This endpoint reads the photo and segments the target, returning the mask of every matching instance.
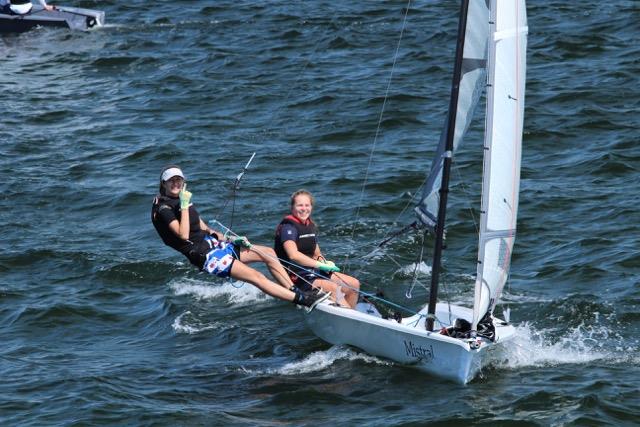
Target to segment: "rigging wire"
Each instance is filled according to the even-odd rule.
[[[351,234],[351,240],[354,241],[355,230],[368,181],[369,172],[373,162],[373,156],[376,150],[377,142],[379,137],[382,121],[387,103],[403,35],[406,27],[407,19],[411,4],[411,0],[408,0],[406,6],[401,30],[393,60],[392,67],[386,89],[370,154],[363,184]],[[232,201],[232,208],[229,231],[233,226],[233,222],[237,192],[239,189],[239,179],[236,179],[231,192],[224,205],[216,217],[219,218],[222,213],[226,208],[230,198]],[[307,59],[302,69],[298,74],[294,83],[289,86],[289,90],[284,99],[287,99],[301,78],[305,70],[311,62],[318,49],[320,41],[314,45],[312,53]],[[381,301],[383,303],[403,310],[410,313],[423,315],[409,308],[397,304],[373,294],[367,293],[360,289],[360,293],[369,298]],[[411,291],[417,283],[427,290],[427,286],[417,280],[417,271],[423,257],[424,245],[423,245],[414,270],[411,288]],[[394,222],[396,222],[401,218],[420,192],[426,182],[426,176],[418,191],[411,195],[410,199],[399,214]],[[388,230],[384,235],[383,240],[388,240],[376,244],[377,247],[371,252],[363,256],[362,258],[370,256],[376,252],[388,241],[403,233],[399,232],[387,239],[392,230]],[[384,254],[400,268],[403,266],[390,255]],[[280,106],[274,113],[277,117],[284,107]],[[348,268],[349,262],[349,255],[346,255],[345,264]],[[295,264],[278,258],[281,263],[287,263],[296,266]],[[339,283],[333,282],[340,286],[351,287],[345,283]],[[407,231],[414,223],[402,229]],[[224,227],[217,219],[214,221]],[[292,270],[283,265],[288,271]],[[253,155],[249,161],[249,164],[253,158]],[[270,256],[267,254],[261,254],[264,256]],[[333,23],[333,18],[329,24]],[[367,284],[361,281],[362,284],[367,285]],[[288,127],[283,130],[286,132]],[[265,135],[269,133],[268,129]]]
[[[367,259],[380,251],[380,249],[392,240],[412,228],[417,229],[417,224],[414,222],[395,232],[392,236],[388,237],[391,233],[390,228],[382,238],[382,241],[378,243],[374,242],[360,246],[360,249],[366,248],[374,246],[372,250],[365,254],[356,258],[357,259]],[[421,185],[416,192],[412,195],[410,199],[401,211],[392,222],[394,223],[398,222],[410,205],[412,205],[416,195],[421,193],[424,186],[427,180],[426,176]],[[360,267],[353,275],[357,276],[363,271],[364,267]],[[391,259],[390,255],[386,253],[381,254]],[[403,266],[396,262],[397,266],[401,268]]]
[[[343,287],[358,291],[362,295],[369,299],[376,300],[388,306],[404,311],[413,315],[419,316],[418,319],[422,317],[427,317],[427,315],[405,306],[403,306],[378,295],[371,293],[356,289],[343,282],[338,282],[329,278],[330,279],[325,279],[341,287]],[[299,275],[292,271],[290,267],[296,267],[308,272],[313,272],[306,267],[299,265],[293,262],[282,259],[278,257],[261,251],[253,246],[249,249],[266,258],[276,259],[281,263],[286,270],[294,274],[308,284],[310,283]],[[239,235],[219,221],[214,219],[213,222],[223,228],[225,236],[232,235],[237,237]],[[370,285],[361,281],[360,282],[361,284]],[[446,324],[442,322],[438,319],[441,324]]]
[[[413,226],[417,223],[413,223],[409,224],[402,229],[398,231],[394,232],[394,234],[390,236],[392,230],[388,229],[385,234],[379,242],[374,242],[366,244],[360,246],[360,249],[375,246],[373,250],[357,258],[358,259],[364,259],[376,253],[377,251],[396,237],[400,235],[405,231],[407,231],[411,228],[416,228]],[[425,179],[417,191],[413,194],[412,194],[410,199],[401,211],[391,223],[397,223],[411,204],[412,206],[417,194],[419,194],[426,181],[426,177]]]
[[[375,151],[383,117],[390,90],[391,84],[393,77],[401,43],[406,26],[407,18],[410,8],[411,0],[408,0],[404,16],[400,34],[393,59],[392,66],[383,101],[373,142],[369,157],[359,201],[357,205],[351,236],[351,241],[354,240],[356,226],[364,197],[365,190],[367,185],[369,172]],[[347,268],[349,264],[349,255],[347,254],[344,264]]]

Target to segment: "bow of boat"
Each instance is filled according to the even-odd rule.
[[[456,338],[441,334],[440,328],[452,325],[456,318],[472,319],[472,309],[446,304],[438,304],[436,309],[437,327],[433,332],[425,330],[425,319],[426,309],[411,317],[403,318],[401,322],[391,319],[384,319],[376,312],[366,313],[366,305],[363,311],[347,309],[323,302],[314,310],[306,315],[307,324],[318,337],[331,344],[353,346],[375,356],[379,356],[399,363],[414,366],[433,375],[464,384],[472,380],[495,352],[514,335],[515,329],[510,325],[498,320],[494,322],[496,326],[496,340],[492,341],[479,337],[473,340]]]

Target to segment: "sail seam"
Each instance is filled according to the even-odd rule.
[[[511,38],[518,38],[521,34],[525,34],[529,31],[527,26],[519,28],[512,28],[507,30],[503,30],[495,33],[493,39],[495,41]]]

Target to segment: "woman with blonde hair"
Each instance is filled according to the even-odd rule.
[[[296,287],[302,291],[317,289],[332,293],[334,301],[344,307],[355,308],[357,303],[360,285],[359,281],[355,278],[340,272],[339,268],[335,264],[324,257],[318,244],[316,224],[311,220],[311,215],[315,201],[313,195],[305,190],[299,190],[292,194],[290,201],[290,213],[281,221],[276,230],[274,249],[279,259],[281,259],[286,269],[289,270],[291,279]]]

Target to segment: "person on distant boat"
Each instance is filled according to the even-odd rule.
[[[316,224],[311,220],[311,215],[315,201],[311,193],[305,190],[298,190],[291,195],[290,202],[290,213],[281,221],[276,230],[274,248],[279,259],[283,260],[285,266],[290,272],[290,276],[296,287],[304,292],[317,288],[333,293],[333,298],[340,306],[354,308],[357,304],[360,285],[359,281],[355,278],[339,272],[340,270],[334,263],[325,259],[318,244]]]
[[[31,0],[0,0],[0,6],[3,12],[8,14],[23,15],[30,13],[33,7]],[[55,7],[52,5],[48,5],[45,0],[36,0],[45,10],[50,11],[55,10]]]
[[[229,277],[250,283],[268,295],[312,309],[320,302],[329,297],[327,293],[306,292],[296,289],[271,248],[251,244],[246,237],[227,238],[221,233],[210,228],[200,217],[198,212],[191,202],[192,193],[187,191],[184,174],[180,168],[172,165],[163,169],[161,173],[159,191],[153,202],[151,216],[152,223],[164,243],[186,256],[189,261],[201,270],[220,277]],[[246,265],[258,261],[265,263],[280,285],[269,280],[260,272]]]

